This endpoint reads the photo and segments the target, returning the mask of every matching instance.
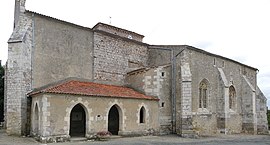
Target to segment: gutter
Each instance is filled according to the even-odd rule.
[[[171,72],[172,74],[171,87],[171,91],[172,101],[171,99],[172,107],[172,133],[176,134],[177,133],[176,130],[176,60],[177,56],[181,54],[186,48],[186,47],[179,51],[175,56],[175,52],[174,49],[172,49],[171,54],[171,58],[172,58],[171,60],[172,64],[171,62],[172,68]],[[182,132],[182,130],[179,131]],[[181,123],[182,125],[182,120]],[[181,106],[180,108],[182,108]],[[182,112],[181,110],[180,112]],[[181,61],[180,62],[181,64]]]

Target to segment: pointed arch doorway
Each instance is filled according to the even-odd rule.
[[[114,135],[118,135],[120,122],[120,119],[118,107],[115,105],[113,106],[112,106],[109,112],[108,119],[108,131],[110,132]]]
[[[80,104],[76,104],[78,105],[74,106],[71,112],[70,117],[70,136],[73,137],[83,137],[85,136],[86,124],[86,114],[84,109]]]

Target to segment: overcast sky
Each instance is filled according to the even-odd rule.
[[[258,78],[258,84],[261,89],[268,98],[268,105],[270,108],[270,56],[269,52],[270,46],[270,0],[162,0],[84,0],[26,0],[26,9],[80,25],[92,28],[96,23],[101,22],[136,32],[145,36],[144,42],[151,44],[177,44],[181,45],[185,44],[197,47],[210,52],[227,57],[259,69]],[[12,32],[13,22],[14,4],[15,0],[2,0],[0,7],[0,12],[1,24],[0,31],[0,60],[6,61],[7,57],[7,41]]]

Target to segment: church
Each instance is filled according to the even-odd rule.
[[[257,134],[263,134],[268,132],[266,98],[257,85],[257,77],[258,69],[253,67],[222,56],[210,53],[201,49],[186,45],[151,45],[143,42],[144,35],[103,23],[98,23],[92,28],[84,27],[25,9],[25,0],[15,0],[14,30],[8,41],[8,57],[5,78],[5,122],[6,132],[11,135],[31,135],[43,142],[50,142],[67,141],[73,137],[78,137],[92,138],[100,132],[109,132],[113,135],[127,136],[148,135],[178,134],[183,137],[193,137],[220,134],[234,134],[238,133]]]

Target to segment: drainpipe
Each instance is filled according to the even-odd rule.
[[[171,58],[172,56],[171,61],[172,67],[171,72],[172,70],[171,75],[172,78],[171,83],[171,91],[172,101],[171,99],[172,107],[172,133],[175,134],[176,132],[176,60],[177,56],[181,54],[185,49],[184,47],[182,50],[175,55],[175,52],[173,48],[171,52]]]
[[[171,62],[170,60],[172,70],[171,71],[171,94],[172,98],[171,101],[172,105],[171,109],[172,113],[171,119],[172,127],[172,133],[176,134],[176,60],[177,56],[181,54],[186,48],[186,46],[179,52],[175,55],[174,53],[175,53],[173,48],[168,48],[156,46],[152,47],[151,46],[147,48],[152,49],[158,49],[167,51],[171,51]],[[182,122],[181,123],[182,125]],[[182,133],[182,130],[181,131]]]

